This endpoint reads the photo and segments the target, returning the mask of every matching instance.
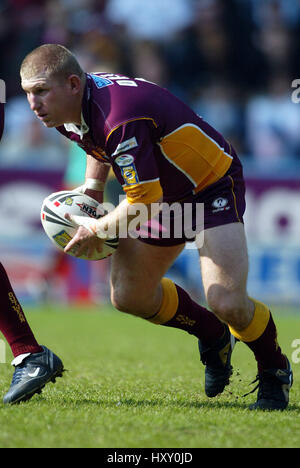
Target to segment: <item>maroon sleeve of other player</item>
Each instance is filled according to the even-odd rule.
[[[4,103],[0,103],[0,140],[1,140],[4,128]]]

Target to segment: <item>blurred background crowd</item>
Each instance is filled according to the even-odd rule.
[[[148,79],[168,88],[190,105],[229,139],[240,154],[253,158],[263,165],[278,161],[285,163],[291,157],[300,159],[300,109],[291,102],[292,81],[300,76],[300,2],[296,0],[55,0],[1,0],[0,13],[0,44],[1,52],[0,75],[7,83],[7,100],[11,102],[7,119],[7,136],[12,135],[11,149],[5,157],[15,164],[24,154],[24,164],[42,164],[40,158],[34,156],[45,137],[48,148],[48,154],[58,165],[61,160],[50,135],[44,136],[37,122],[28,122],[30,129],[22,124],[26,118],[30,119],[24,106],[18,73],[21,61],[28,52],[43,43],[62,43],[76,54],[86,71],[108,71]],[[14,129],[19,123],[22,136],[22,153],[18,147]],[[35,148],[30,159],[25,155],[24,142]]]
[[[300,79],[300,0],[0,0],[0,77],[5,81],[7,98],[5,135],[0,150],[0,171],[7,171],[11,168],[30,171],[63,171],[62,184],[70,186],[82,183],[84,158],[79,160],[77,150],[69,145],[55,130],[45,129],[30,110],[20,86],[19,67],[26,54],[43,43],[61,43],[73,51],[86,72],[103,71],[145,78],[169,89],[201,115],[231,142],[244,162],[247,175],[279,174],[285,177],[296,176],[300,166],[300,107],[292,99],[294,80]],[[296,267],[300,282],[300,259]],[[288,224],[282,219],[281,228]],[[10,197],[6,195],[5,201],[9,204]]]

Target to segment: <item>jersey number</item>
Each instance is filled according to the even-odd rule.
[[[115,81],[118,85],[123,86],[128,86],[137,87],[138,85],[135,81],[131,80],[125,76],[113,74],[103,74],[105,75],[101,75],[101,77],[108,79],[112,81]]]

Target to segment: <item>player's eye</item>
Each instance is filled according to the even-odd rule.
[[[46,88],[36,88],[33,92],[34,95],[43,95],[47,92]]]

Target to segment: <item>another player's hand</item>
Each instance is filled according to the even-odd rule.
[[[64,250],[65,253],[73,252],[76,257],[84,255],[91,258],[95,252],[95,250],[100,253],[102,251],[104,240],[99,238],[94,231],[93,226],[95,225],[95,221],[96,220],[81,216],[73,216],[67,213],[66,212],[65,218],[72,222],[76,226],[78,226],[78,229],[75,235],[72,239],[67,245]]]

